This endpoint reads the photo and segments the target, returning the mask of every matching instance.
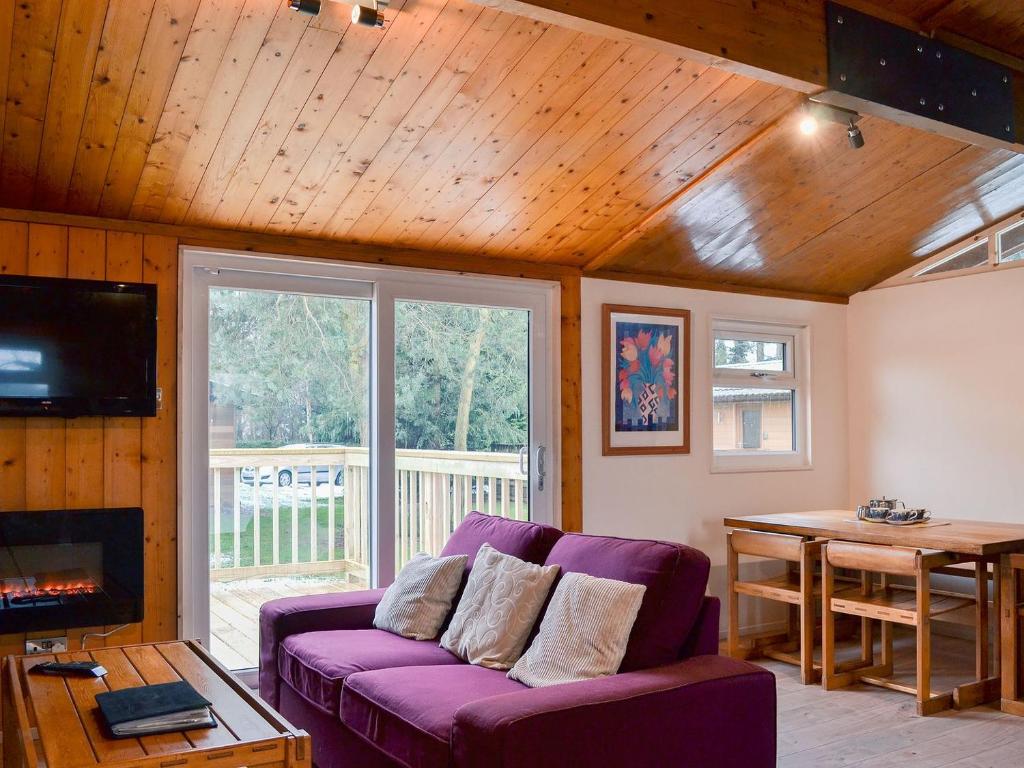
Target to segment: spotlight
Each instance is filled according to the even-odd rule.
[[[861,131],[851,119],[847,132],[849,144],[854,149],[862,148],[865,144],[865,140]]]
[[[319,14],[321,9],[321,0],[289,0],[289,8],[295,11],[306,14],[315,16]]]
[[[817,120],[813,115],[807,114],[801,120],[799,124],[799,128],[802,134],[809,136],[815,134],[818,128],[818,124]]]
[[[371,8],[358,5],[353,5],[351,20],[353,24],[357,24],[370,27],[375,27],[379,28],[384,26],[384,17],[382,12],[375,7]]]

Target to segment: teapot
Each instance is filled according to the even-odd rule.
[[[880,499],[871,499],[867,505],[860,505],[857,509],[857,516],[859,520],[878,521],[883,521],[887,519],[890,513],[900,508],[906,509],[905,503],[897,499],[888,499],[884,496]]]

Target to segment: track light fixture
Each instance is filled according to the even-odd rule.
[[[851,148],[856,149],[862,148],[865,144],[865,140],[861,131],[855,124],[852,119],[849,124],[847,132],[848,136],[848,140]]]
[[[289,9],[309,15],[319,15],[321,8],[321,0],[289,0]]]
[[[353,24],[379,28],[384,26],[384,20],[383,9],[389,6],[389,0],[372,0],[372,6],[366,6],[357,4],[353,6],[351,19]]]
[[[809,100],[804,104],[802,116],[799,123],[799,130],[805,135],[812,135],[816,133],[820,124],[824,122],[838,123],[846,127],[849,145],[854,149],[862,148],[865,144],[865,139],[860,129],[856,124],[861,117],[857,112],[817,101]]]

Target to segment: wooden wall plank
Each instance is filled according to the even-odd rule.
[[[16,0],[3,0],[0,4],[0,72],[6,72],[6,74],[0,74],[0,153],[2,153],[2,142],[6,135],[5,126],[9,76],[11,70],[12,44],[16,4]]]
[[[24,418],[5,417],[0,419],[0,512],[26,509],[26,422]],[[2,221],[0,225],[0,241],[5,245],[0,250],[0,274],[22,275],[28,272],[28,224],[18,222]]]
[[[104,507],[104,426],[102,417],[81,417],[67,421],[65,450],[66,456],[65,507],[71,509]],[[106,263],[106,236],[103,231],[71,227],[68,231],[68,278],[104,280]]]
[[[40,164],[35,194],[37,205],[45,209],[59,209],[64,203],[74,164],[78,139],[80,134],[109,0],[64,0],[59,35],[56,43],[49,98],[42,137],[42,146],[46,154],[46,160]]]
[[[178,636],[177,627],[177,361],[178,242],[174,237],[146,236],[144,242],[144,282],[157,284],[158,294],[158,341],[157,385],[162,391],[162,404],[155,418],[144,419],[142,426],[142,501],[146,514],[146,582],[148,586],[146,614],[142,627],[142,637],[146,642],[173,639]]]
[[[35,510],[58,509],[63,507],[65,499],[66,473],[65,465],[66,420],[61,418],[26,418],[26,509]],[[59,226],[31,224],[28,233],[28,274],[35,276],[62,277],[67,275],[68,252],[67,229]]]
[[[60,23],[61,3],[50,0],[22,0],[16,7],[7,87],[6,116],[4,125],[0,200],[5,205],[24,205],[32,198],[35,185],[56,39]]]
[[[567,531],[582,532],[583,524],[582,402],[581,319],[581,279],[577,277],[562,278],[560,309],[561,420],[562,528]]]

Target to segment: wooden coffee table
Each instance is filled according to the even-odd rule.
[[[194,642],[169,642],[128,646],[57,655],[9,656],[3,661],[3,722],[4,768],[199,768],[240,768],[244,766],[272,768],[311,768],[310,738],[305,732],[295,729]],[[187,679],[211,703],[219,727],[126,739],[109,739],[95,705],[95,694],[109,690]],[[34,664],[53,660],[96,661],[108,670],[107,676],[97,679],[55,677],[25,674]]]

